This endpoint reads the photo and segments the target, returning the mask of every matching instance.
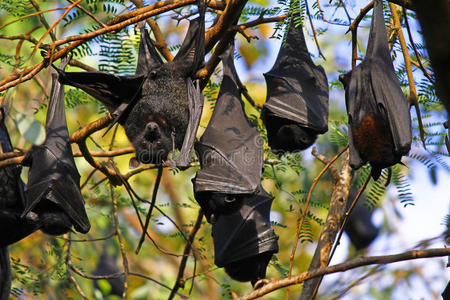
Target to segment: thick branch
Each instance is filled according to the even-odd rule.
[[[172,61],[174,57],[173,56],[171,52],[169,51],[165,38],[160,29],[160,28],[154,19],[150,17],[146,20],[149,26],[150,26],[155,37],[155,45],[159,51],[168,61]],[[138,8],[142,8],[144,5],[142,0],[129,0]]]
[[[143,8],[132,11],[116,18],[107,23],[107,27],[99,29],[89,33],[69,37],[59,40],[51,45],[52,49],[65,43],[74,42],[55,53],[51,54],[51,57],[46,57],[45,60],[31,67],[26,69],[19,73],[10,75],[5,79],[0,82],[0,92],[30,79],[47,66],[48,61],[53,61],[60,58],[78,46],[95,37],[108,32],[118,31],[125,27],[150,17],[187,5],[195,3],[197,0],[185,0],[177,1],[170,0],[166,1],[161,1]]]
[[[353,171],[349,164],[349,152],[348,149],[344,155],[341,171],[338,182],[334,184],[333,192],[331,197],[330,206],[326,222],[320,236],[318,244],[312,260],[308,270],[311,271],[328,265],[329,261],[329,256],[333,244],[339,229],[343,221],[346,210],[347,203],[350,186],[353,175]],[[322,277],[318,277],[307,281],[304,284],[300,299],[310,299],[314,296]]]

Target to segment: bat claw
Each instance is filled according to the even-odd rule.
[[[253,289],[255,290],[261,288],[265,285],[269,283],[271,281],[268,279],[264,278],[259,280],[254,284]]]

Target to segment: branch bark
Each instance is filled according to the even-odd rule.
[[[336,236],[343,221],[346,210],[351,181],[353,177],[353,171],[349,164],[349,151],[347,150],[344,155],[339,180],[334,185],[333,193],[331,197],[330,206],[326,222],[320,236],[318,244],[312,260],[308,270],[310,272],[319,268],[322,268],[327,266],[329,262],[329,256]],[[300,298],[301,299],[312,299],[314,296],[323,276],[318,277],[305,281]]]
[[[257,298],[265,295],[275,290],[292,285],[301,283],[309,279],[323,276],[327,274],[342,272],[364,266],[376,264],[381,265],[416,259],[436,257],[441,257],[450,255],[450,248],[433,248],[435,249],[419,250],[414,250],[392,255],[362,257],[350,260],[346,262],[332,266],[324,267],[306,272],[293,277],[276,280],[271,280],[264,286],[248,294],[241,297],[233,298],[236,300],[248,300]]]

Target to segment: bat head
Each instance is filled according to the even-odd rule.
[[[270,121],[266,122],[267,133],[269,145],[274,153],[295,152],[309,148],[317,139],[318,133],[310,128],[304,127],[293,121],[285,118],[281,118],[273,115],[265,116],[266,120],[270,118]]]
[[[166,160],[169,152],[176,148],[181,149],[189,121],[189,95],[187,85],[187,78],[193,76],[202,63],[204,55],[204,29],[203,12],[200,17],[190,22],[189,29],[180,49],[173,61],[164,63],[155,48],[146,30],[141,28],[141,41],[136,74],[145,75],[140,90],[139,100],[132,107],[123,124],[126,133],[136,150],[137,160],[142,163],[152,163],[159,164]]]
[[[217,219],[219,215],[223,214],[228,215],[237,212],[242,206],[245,200],[248,195],[244,194],[229,194],[217,192],[204,192],[196,193],[195,197],[201,206],[205,214],[208,221],[213,222]]]
[[[180,149],[184,139],[189,120],[189,106],[186,79],[189,74],[189,66],[183,63],[179,63],[176,61],[162,64],[148,71],[145,80],[142,85],[140,99],[132,108],[123,124],[127,136],[135,148],[138,161],[142,163],[152,163],[159,164],[166,160],[169,153],[175,148]],[[192,63],[192,60],[186,60],[187,64]]]
[[[52,202],[48,200],[44,200],[38,204],[34,211],[39,217],[39,223],[42,224],[41,231],[47,234],[52,235],[61,235],[67,233],[71,230],[72,226],[72,222],[68,215],[60,208]]]
[[[269,263],[274,252],[266,252],[230,263],[224,266],[225,272],[233,279],[238,281],[245,282],[250,281],[253,287],[257,281],[266,277],[266,270]]]

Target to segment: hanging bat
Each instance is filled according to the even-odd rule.
[[[120,271],[117,265],[116,260],[114,256],[108,254],[105,248],[100,258],[97,266],[92,275],[100,276],[109,275],[115,274],[120,272]],[[124,290],[125,280],[124,275],[120,276],[120,277],[104,279],[108,282],[111,288],[108,294],[103,296],[114,295],[122,297]],[[94,288],[99,289],[99,285],[97,279],[94,282]]]
[[[0,228],[8,228],[8,230],[0,230],[0,247],[5,247],[18,241],[29,235],[39,229],[40,224],[36,214],[31,214],[25,217],[21,217],[25,204],[24,185],[20,177],[21,170],[21,166],[11,165],[0,169]],[[5,153],[13,152],[13,148],[11,142],[5,123],[5,111],[3,107],[0,107],[0,143],[1,147],[0,152]]]
[[[450,299],[450,281],[449,281],[446,286],[444,290],[441,294],[443,300],[446,300]]]
[[[22,217],[37,215],[40,229],[47,234],[58,235],[66,233],[74,226],[78,232],[87,233],[91,227],[85,210],[84,203],[79,184],[80,176],[76,168],[70,143],[65,114],[64,99],[64,87],[58,81],[57,74],[52,75],[52,90],[47,112],[46,128],[46,138],[43,144],[38,146],[34,145],[27,153],[22,163],[25,167],[29,165],[28,180],[25,190],[26,201]],[[62,69],[70,61],[66,58],[62,63]]]
[[[207,217],[214,217],[222,213],[230,213],[239,209],[242,204],[242,199],[256,191],[260,183],[263,164],[263,147],[259,132],[254,124],[247,118],[237,83],[238,79],[233,61],[234,46],[230,46],[222,56],[223,68],[223,80],[211,119],[199,142],[195,143],[195,149],[198,153],[201,167],[193,180],[195,197],[202,207]]]
[[[9,250],[7,246],[5,247],[0,247],[0,300],[8,300],[9,298],[11,283],[11,271],[9,255]]]
[[[263,155],[262,142],[256,126],[247,118],[237,83],[238,79],[233,60],[234,46],[230,46],[221,57],[223,64],[223,80],[211,119],[200,140],[195,144],[195,148],[198,153],[201,167],[193,180],[195,197],[201,206],[208,220],[212,225],[216,265],[223,268],[233,279],[241,281],[251,281],[253,285],[260,279],[265,277],[266,268],[273,254],[278,251],[277,237],[271,227],[269,219],[271,202],[273,198],[264,191],[260,184],[263,161]]]
[[[323,67],[315,65],[310,56],[307,48],[301,26],[295,27],[293,15],[291,19],[286,37],[280,49],[275,63],[270,71],[264,74],[267,85],[267,98],[263,108],[261,117],[266,127],[269,145],[274,153],[293,152],[306,149],[314,143],[318,134],[324,134],[328,129],[328,83]]]
[[[160,164],[167,160],[169,152],[175,149],[180,149],[180,155],[167,163],[172,166],[183,168],[189,166],[191,159],[191,153],[201,115],[203,100],[198,83],[193,83],[195,74],[203,62],[204,56],[204,3],[199,6],[200,17],[191,21],[185,38],[180,49],[172,62],[163,62],[145,29],[141,27],[141,38],[137,66],[135,75],[129,76],[119,76],[103,72],[66,72],[59,70],[61,82],[82,89],[103,103],[117,122],[123,126],[130,141],[135,146],[137,162]]]
[[[371,217],[372,219],[373,210],[369,209],[365,204],[364,206],[365,199],[361,197],[355,205],[351,213],[348,218],[348,221],[344,229],[353,244],[357,250],[363,249],[368,247],[374,240],[378,236],[379,230],[372,222]],[[348,205],[347,209],[350,207],[351,203],[357,194],[355,190],[351,190],[347,201]]]
[[[381,0],[375,0],[374,9],[366,55],[363,61],[355,69],[339,77],[344,85],[349,127],[348,131],[350,155],[350,164],[354,169],[358,169],[368,161],[372,167],[372,175],[375,180],[379,178],[382,169],[400,163],[402,155],[407,155],[410,149],[412,136],[411,129],[411,122],[409,110],[409,104],[403,93],[396,77],[389,51]]]
[[[273,254],[278,252],[278,238],[270,224],[270,210],[273,198],[259,185],[256,193],[245,197],[243,204],[239,211],[229,214],[220,214],[212,224],[212,234],[214,242],[215,264],[219,267],[223,267],[228,275],[235,280],[242,281],[249,281],[254,285],[259,280],[265,278],[267,266]]]

